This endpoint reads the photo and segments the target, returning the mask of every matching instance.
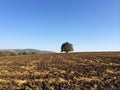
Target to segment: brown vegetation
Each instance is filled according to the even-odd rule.
[[[120,90],[120,53],[115,52],[113,53],[82,53],[62,54],[47,54],[33,55],[29,55],[23,56],[25,55],[17,56],[12,56],[0,57],[0,90]]]

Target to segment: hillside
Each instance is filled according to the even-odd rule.
[[[103,53],[92,53],[88,52],[90,53],[81,53],[61,54],[48,54],[30,55],[12,56],[0,57],[0,90],[119,90],[120,88],[120,54],[119,52]]]
[[[41,50],[33,49],[0,49],[0,56],[9,56],[13,55],[11,56],[18,55],[20,52],[21,54],[25,52],[28,54],[34,53],[41,54],[50,53],[54,53],[56,52],[48,51]]]

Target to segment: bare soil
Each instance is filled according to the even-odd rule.
[[[12,56],[0,57],[0,90],[120,90],[120,52],[98,52],[90,53],[92,52],[86,53],[79,53],[59,54],[48,54],[32,55]]]

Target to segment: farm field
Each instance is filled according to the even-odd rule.
[[[73,53],[65,54],[61,53],[53,54],[48,54],[30,55],[12,56],[0,57],[0,90],[120,90],[120,52],[96,52],[90,53],[92,52],[86,53]]]

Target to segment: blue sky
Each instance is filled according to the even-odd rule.
[[[61,44],[67,41],[73,44],[74,50],[75,51],[120,51],[120,0],[0,0],[0,49],[8,49],[31,48],[43,50],[57,51],[58,53],[60,50]]]

